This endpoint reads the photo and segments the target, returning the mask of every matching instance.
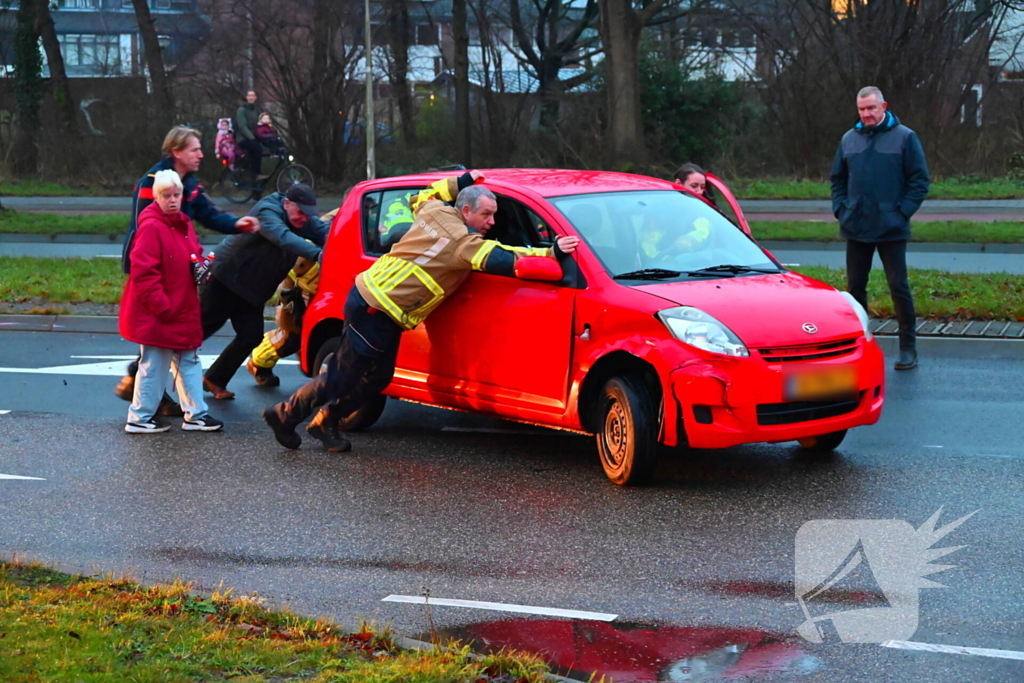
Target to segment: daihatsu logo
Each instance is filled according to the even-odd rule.
[[[818,328],[812,323],[804,323],[802,326],[803,331],[809,334],[815,334]]]

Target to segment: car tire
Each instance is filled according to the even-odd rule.
[[[373,397],[365,404],[345,418],[339,421],[338,425],[340,431],[359,431],[369,428],[378,421],[386,406],[387,397],[383,395],[378,395]],[[318,351],[313,367],[313,375],[319,375],[326,371],[328,360],[330,356],[337,352],[341,345],[342,338],[338,336],[329,339],[323,343]]]
[[[803,449],[811,453],[818,454],[828,454],[838,448],[845,438],[848,430],[839,430],[839,431],[828,433],[813,437],[809,437],[798,440],[798,442]]]
[[[598,450],[602,466],[609,480],[620,486],[646,484],[653,478],[658,463],[658,423],[655,403],[648,389],[639,378],[621,376],[612,378],[606,382],[599,396],[595,423],[599,429],[596,436]]]

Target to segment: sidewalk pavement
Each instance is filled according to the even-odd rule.
[[[1024,274],[1024,245],[1008,244],[966,244],[908,243],[908,266],[912,268],[941,270],[951,272]],[[79,258],[120,258],[123,237],[119,235],[28,235],[0,234],[0,256],[66,257]],[[762,245],[780,261],[790,267],[811,266],[845,267],[845,242],[805,242],[763,241]],[[213,234],[201,236],[202,243],[211,249],[223,239],[223,235]],[[876,254],[874,266],[877,270],[882,268],[880,259]]]
[[[982,359],[1024,360],[1024,322],[992,321],[950,322],[918,318],[918,350],[925,356]],[[56,315],[0,314],[0,331],[55,332],[118,334],[118,321],[116,315]],[[871,328],[884,352],[892,358],[898,353],[897,322],[890,319],[872,319]],[[213,336],[234,336],[230,326],[226,325]],[[268,331],[275,327],[272,320],[267,320],[264,328]],[[273,309],[267,308],[267,317],[272,317]]]

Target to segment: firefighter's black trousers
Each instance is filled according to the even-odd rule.
[[[354,285],[346,301],[344,312],[346,325],[339,350],[328,360],[325,372],[313,378],[295,392],[287,401],[277,405],[276,410],[286,426],[294,428],[310,416],[318,408],[322,409],[315,422],[328,418],[338,419],[348,416],[386,388],[393,378],[400,339],[403,329],[382,311],[369,307]]]

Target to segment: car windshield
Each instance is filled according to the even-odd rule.
[[[602,193],[557,197],[550,200],[567,218],[597,255],[609,273],[621,280],[664,280],[735,276],[764,272],[779,272],[778,268],[762,250],[738,228],[714,209],[695,197],[673,190]]]

